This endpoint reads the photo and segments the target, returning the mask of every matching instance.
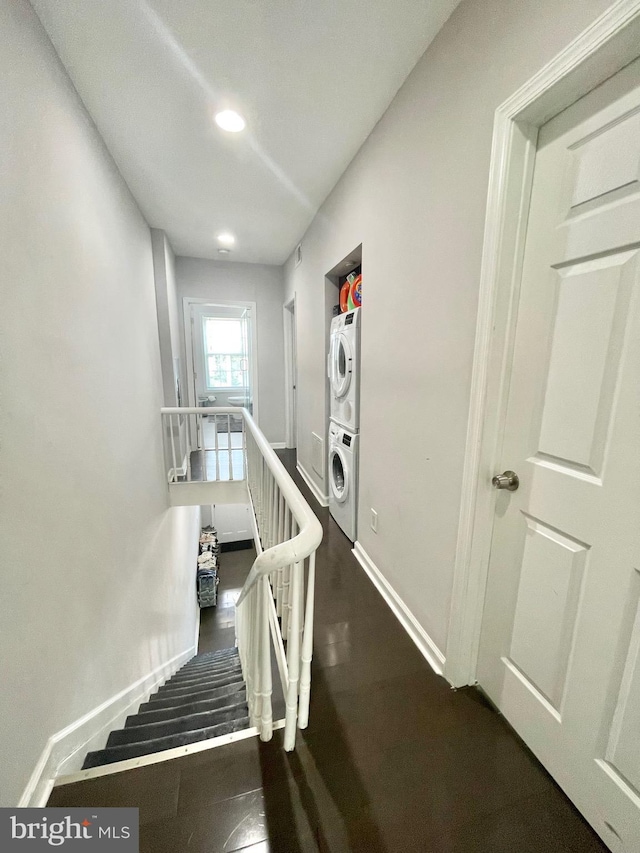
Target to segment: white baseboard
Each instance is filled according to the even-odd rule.
[[[255,726],[246,729],[228,734],[159,752],[100,766],[60,777],[55,780],[55,787],[62,786],[92,779],[99,778],[134,769],[166,762],[178,758],[194,754],[250,738],[259,736],[260,732]],[[285,719],[273,721],[273,732],[285,728]]]
[[[174,674],[181,665],[195,654],[195,648],[191,647],[160,666],[49,738],[20,799],[17,807],[45,807],[57,775],[79,771],[86,752],[103,747],[109,732],[122,726],[127,715],[137,708],[159,684]]]
[[[327,507],[329,503],[329,496],[323,494],[315,482],[301,464],[299,461],[296,466],[297,470],[313,494],[315,498],[322,507]]]
[[[287,445],[286,446],[286,442],[271,442],[270,445],[272,448],[277,450],[282,449],[286,449]]]
[[[356,540],[352,552],[410,637],[436,674],[443,675],[445,660],[445,656],[420,624],[404,601],[399,596],[366,552],[360,543]]]

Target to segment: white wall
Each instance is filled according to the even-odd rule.
[[[281,267],[254,264],[223,262],[183,257],[176,257],[176,268],[179,296],[225,301],[251,301],[256,302],[257,326],[259,420],[260,427],[270,442],[284,442],[285,438],[283,297],[283,271]],[[217,404],[223,404],[220,397]]]
[[[168,509],[159,420],[162,392],[150,233],[27,0],[0,0],[0,150],[0,255],[2,262],[0,460],[0,542],[2,547],[0,613],[2,664],[0,699],[0,805],[16,805],[48,738],[193,645],[196,625],[193,560],[198,508]]]
[[[468,0],[460,5],[426,52],[319,212],[302,241],[302,265],[296,269],[290,257],[285,269],[286,299],[296,292],[298,347],[299,460],[311,472],[311,432],[325,433],[328,415],[325,402],[325,273],[362,242],[363,286],[359,541],[443,653],[446,645],[462,475],[494,109],[609,6],[607,0]],[[369,528],[371,506],[379,512],[378,535]],[[318,480],[319,489],[326,494],[327,485]]]

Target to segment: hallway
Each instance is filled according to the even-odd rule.
[[[306,853],[310,851],[389,851],[395,853],[595,853],[606,849],[512,731],[475,690],[452,691],[443,679],[435,676],[351,554],[350,545],[324,509],[317,510],[326,532],[319,552],[316,591],[316,625],[310,726],[298,735],[296,752],[286,755],[282,749],[282,731],[277,731],[267,745],[255,738],[143,769],[54,790],[49,806],[140,806],[142,852],[147,853],[233,853]],[[315,504],[295,471],[293,452],[281,455],[308,500]],[[241,562],[251,551],[223,554],[235,561]]]

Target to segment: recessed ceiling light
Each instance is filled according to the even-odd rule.
[[[226,255],[230,254],[230,250],[226,248],[222,248],[218,249],[218,254],[225,255]]]
[[[226,246],[231,246],[235,243],[235,239],[234,235],[228,232],[223,232],[217,235],[218,242]]]
[[[219,112],[215,116],[215,122],[220,128],[228,132],[235,133],[242,131],[246,125],[245,119],[239,114],[233,110],[224,110]]]

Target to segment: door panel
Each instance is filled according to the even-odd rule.
[[[616,701],[608,734],[608,740],[604,758],[610,765],[636,792],[640,791],[640,751],[638,747],[640,710],[640,576],[636,570],[631,596],[633,603],[633,620],[626,644],[627,653],[617,692]]]
[[[584,575],[585,561],[588,547],[531,518],[525,518],[526,528],[525,540],[511,641],[510,660],[544,697],[556,711],[560,713],[571,643],[574,633],[580,589]]]
[[[640,279],[640,61],[635,62],[541,128],[539,137],[523,267],[500,470],[514,470],[521,480],[518,492],[497,491],[490,563],[478,665],[478,682],[614,851],[640,851]]]
[[[637,251],[612,255],[570,266],[559,271],[557,283],[558,296],[546,390],[542,408],[542,420],[538,453],[567,462],[570,467],[600,476],[618,369],[621,342],[628,308],[629,288],[623,286],[623,273],[628,265],[637,266]]]

